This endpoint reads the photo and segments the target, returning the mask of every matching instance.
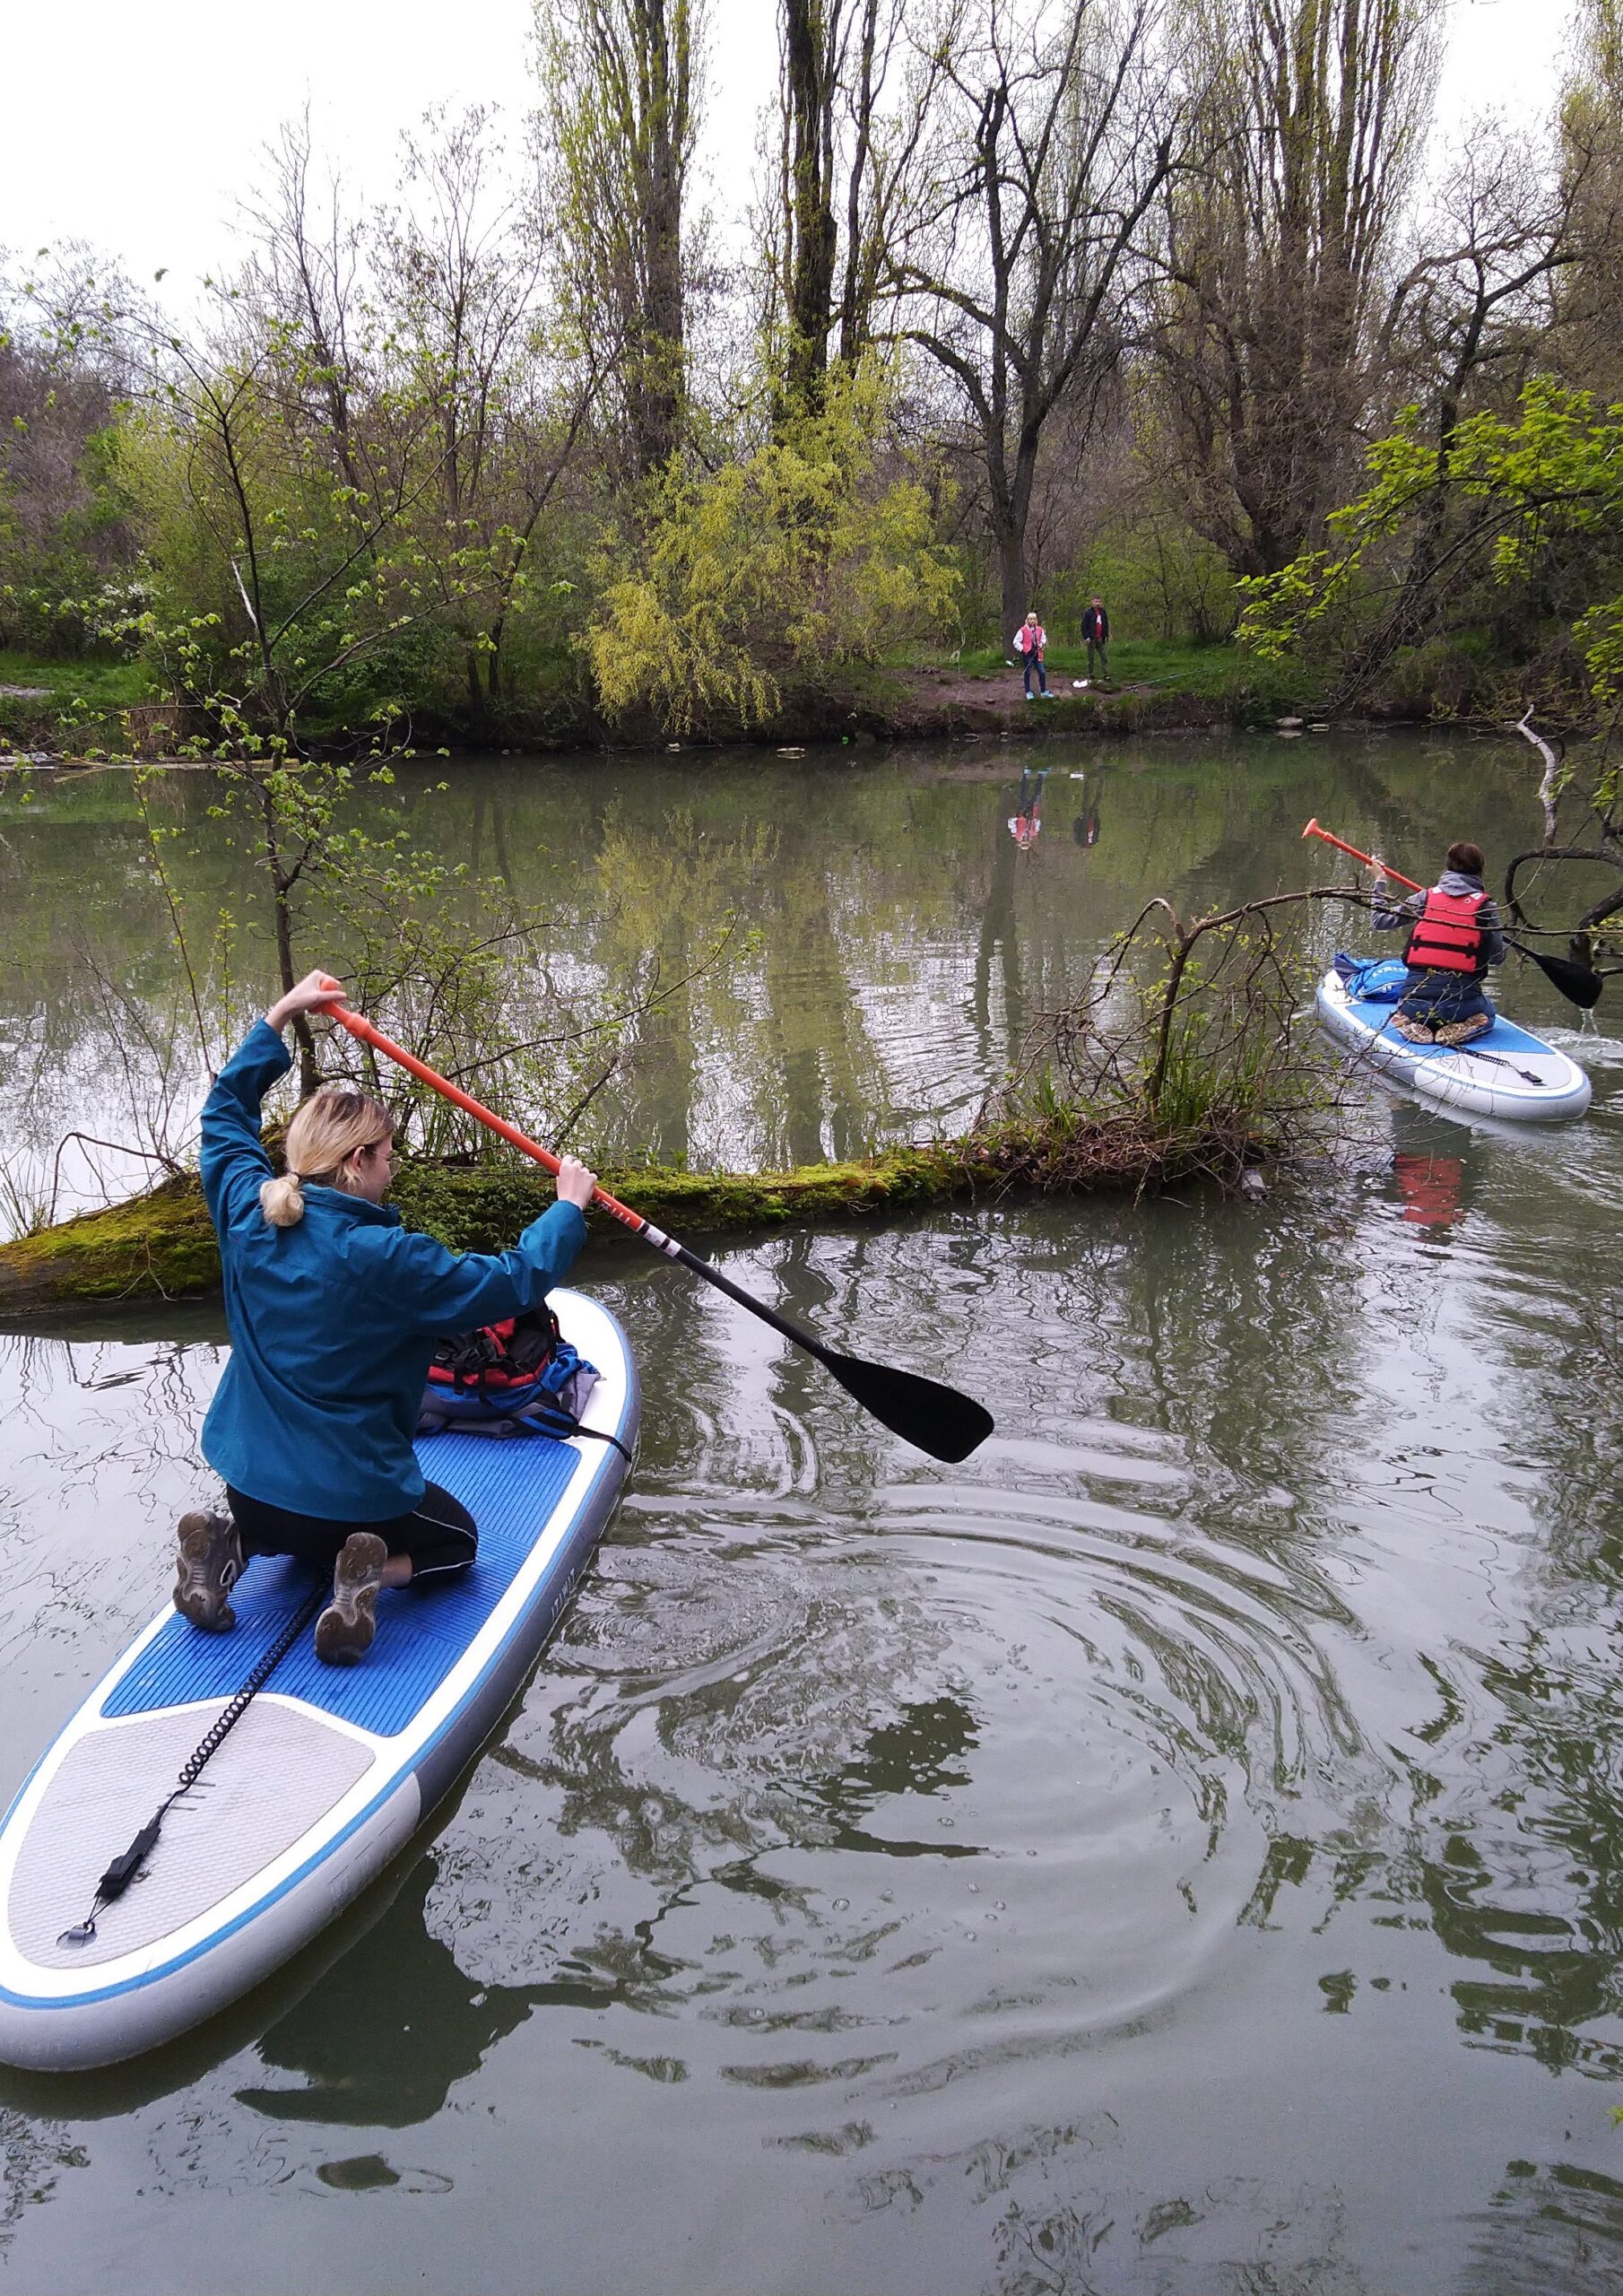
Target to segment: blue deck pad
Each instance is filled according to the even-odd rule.
[[[425,1474],[457,1497],[473,1515],[479,1530],[479,1556],[466,1574],[416,1589],[384,1590],[378,1602],[378,1640],[361,1663],[344,1669],[321,1665],[307,1638],[281,1663],[268,1687],[384,1736],[404,1730],[483,1627],[549,1521],[579,1460],[571,1445],[541,1437],[508,1439],[444,1432],[424,1439],[417,1448]],[[108,1718],[195,1701],[232,1697],[308,1592],[313,1580],[306,1567],[278,1557],[252,1561],[231,1597],[239,1624],[232,1633],[211,1636],[174,1614],[113,1688],[100,1711]]]
[[[1507,1054],[1549,1054],[1552,1048],[1547,1042],[1497,1014],[1492,1026],[1462,1046],[1415,1043],[1402,1037],[1390,1026],[1395,1007],[1389,1002],[1367,1000],[1349,996],[1348,1010],[1374,1033],[1384,1031],[1386,1039],[1420,1058],[1478,1050]]]
[[[1367,960],[1346,978],[1348,1009],[1364,1026],[1419,1057],[1444,1056],[1474,1048],[1497,1053],[1548,1053],[1552,1049],[1547,1043],[1497,1013],[1491,1027],[1471,1039],[1467,1047],[1413,1043],[1391,1027],[1397,998],[1407,982],[1408,968],[1399,960]]]

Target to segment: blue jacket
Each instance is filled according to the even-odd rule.
[[[405,1231],[398,1212],[323,1186],[306,1186],[304,1219],[284,1230],[265,1220],[257,1192],[273,1170],[260,1142],[260,1101],[291,1063],[280,1035],[261,1020],[219,1076],[203,1109],[201,1168],[205,1200],[219,1239],[231,1354],[204,1425],[203,1454],[225,1482],[251,1498],[305,1514],[355,1524],[385,1521],[411,1511],[425,1489],[412,1444],[434,1339],[508,1317],[535,1304],[568,1273],[586,1235],[578,1208],[558,1202],[529,1226],[508,1252],[458,1257],[428,1236]]]

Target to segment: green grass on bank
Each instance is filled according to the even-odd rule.
[[[1168,695],[1185,694],[1220,702],[1245,698],[1281,705],[1310,698],[1309,675],[1299,663],[1267,662],[1229,643],[1201,645],[1190,641],[1113,639],[1108,648],[1109,674],[1099,691],[1146,686]],[[990,647],[963,653],[958,665],[959,674],[996,682],[1020,677],[1018,659],[1011,670],[1002,649]],[[1049,643],[1044,661],[1051,683],[1088,676],[1087,648],[1081,644]]]
[[[37,690],[56,708],[71,707],[77,700],[96,710],[125,708],[152,697],[149,674],[139,662],[102,660],[84,657],[66,661],[40,659],[15,651],[0,649],[0,687],[12,686]]]
[[[1074,683],[1087,676],[1087,651],[1080,643],[1050,645],[1046,664],[1056,722],[1078,731],[1089,722],[1120,734],[1169,725],[1260,724],[1293,712],[1312,713],[1321,699],[1317,680],[1299,664],[1264,662],[1232,645],[1126,638],[1111,642],[1109,677],[1081,692]],[[170,737],[166,725],[125,716],[135,705],[160,699],[145,665],[93,658],[46,659],[0,648],[0,687],[23,690],[0,692],[0,757],[10,752],[71,756],[159,752]],[[880,736],[930,722],[930,688],[972,679],[995,709],[1021,697],[1021,674],[994,647],[869,665],[846,665],[785,698],[780,722],[763,727],[719,725],[716,739],[834,739],[855,712]],[[494,722],[470,723],[452,710],[438,718],[425,705],[413,720],[416,742],[480,749],[570,746],[603,738],[581,695],[560,689],[549,695],[527,697]],[[314,745],[346,731],[341,724],[304,728]],[[635,741],[658,738],[657,728],[619,728],[617,739]]]

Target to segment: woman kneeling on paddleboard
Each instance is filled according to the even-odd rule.
[[[1474,843],[1460,841],[1448,848],[1445,870],[1436,884],[1394,904],[1379,856],[1374,857],[1375,879],[1372,922],[1375,931],[1410,928],[1403,956],[1410,977],[1392,1024],[1410,1042],[1462,1045],[1492,1027],[1495,1013],[1481,987],[1488,968],[1501,963],[1506,949],[1497,909],[1483,884],[1484,854]]]
[[[291,1066],[280,1032],[292,1017],[341,1002],[341,984],[317,971],[274,1004],[218,1077],[203,1110],[201,1168],[205,1199],[219,1240],[231,1354],[204,1425],[203,1454],[226,1483],[230,1515],[195,1512],[181,1518],[175,1605],[194,1625],[218,1633],[236,1625],[228,1596],[250,1556],[284,1553],[334,1570],[334,1597],[315,1628],[317,1655],[329,1663],[352,1663],[373,1641],[378,1589],[465,1570],[476,1557],[477,1528],[462,1504],[422,1476],[412,1445],[434,1341],[535,1307],[568,1272],[583,1242],[595,1177],[577,1159],[564,1158],[556,1180],[558,1198],[505,1254],[456,1256],[426,1235],[408,1231],[382,1200],[392,1176],[394,1122],[380,1102],[353,1089],[325,1086],[300,1106],[288,1127],[285,1177],[276,1178],[259,1139],[262,1097]]]

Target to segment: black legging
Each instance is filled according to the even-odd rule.
[[[248,1497],[228,1485],[227,1496],[246,1555],[289,1555],[325,1570],[332,1566],[349,1535],[363,1530],[383,1537],[391,1556],[411,1556],[413,1580],[466,1570],[476,1558],[478,1536],[473,1518],[453,1495],[430,1482],[415,1509],[396,1518],[370,1522],[340,1521],[305,1515]]]

